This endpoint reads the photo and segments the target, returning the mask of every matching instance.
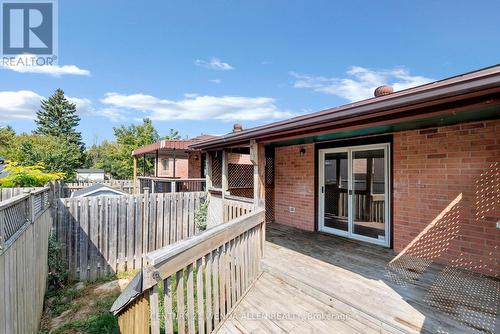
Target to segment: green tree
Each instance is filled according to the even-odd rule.
[[[68,142],[80,146],[82,153],[84,149],[84,146],[82,142],[81,133],[76,130],[76,128],[80,122],[80,118],[76,113],[76,105],[72,103],[66,98],[62,89],[57,89],[54,94],[47,99],[41,100],[41,108],[36,114],[36,120],[37,128],[35,131],[36,134],[47,135],[67,140]]]
[[[16,134],[12,127],[8,125],[6,126],[0,127],[0,157],[5,157],[8,152],[13,140],[15,139]]]
[[[176,140],[181,138],[179,131],[176,130],[171,128],[169,134],[166,136],[165,137],[166,140]]]
[[[75,175],[75,169],[81,167],[81,153],[80,148],[76,143],[71,143],[64,139],[52,136],[32,134],[22,134],[17,136],[13,137],[8,147],[2,153],[6,159],[15,161],[22,166],[28,166],[37,165],[43,162],[43,171],[51,173],[64,173],[66,179],[72,179]]]
[[[17,163],[9,161],[6,165],[5,170],[8,172],[6,176],[0,179],[0,187],[36,187],[43,186],[50,181],[61,179],[64,175],[61,173],[49,173],[45,172],[43,163],[39,163],[32,166],[21,166]]]
[[[133,159],[131,154],[134,149],[159,141],[161,138],[149,118],[144,118],[142,124],[116,127],[114,128],[115,142],[104,141],[99,145],[92,145],[87,151],[87,167],[100,168],[110,173],[116,178],[124,179],[131,178],[133,174]],[[151,161],[147,159],[147,168],[151,169],[153,165]],[[178,132],[172,129],[170,135],[178,137]],[[140,164],[142,164],[142,158],[139,158]]]

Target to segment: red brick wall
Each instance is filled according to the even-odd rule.
[[[174,160],[172,156],[159,156],[158,161],[159,161],[158,172],[158,177],[173,177],[173,162]],[[176,178],[188,178],[188,157],[180,157],[178,156],[175,163],[176,167],[175,173]],[[163,166],[161,161],[166,158],[169,158],[169,167],[168,171],[163,171]]]
[[[444,263],[498,277],[500,270],[500,229],[496,229],[496,221],[500,220],[500,120],[494,120],[435,128],[394,133],[393,157],[394,209],[394,248],[398,253],[406,248],[405,254],[421,257],[434,261]]]
[[[191,178],[200,178],[201,176],[201,165],[202,161],[200,152],[189,152],[188,155],[189,164],[188,167],[188,177]]]
[[[306,145],[300,145],[281,147],[277,147],[275,151],[275,218],[276,222],[308,230],[314,230],[314,209],[315,205],[314,198],[314,147],[311,143]],[[305,152],[304,156],[300,156],[300,149],[305,147]],[[289,213],[289,207],[295,207],[295,213]]]

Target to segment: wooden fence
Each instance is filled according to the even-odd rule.
[[[16,196],[23,194],[27,192],[42,189],[44,188],[42,187],[24,188],[18,187],[14,187],[16,188],[0,188],[0,201],[4,201]]]
[[[167,334],[180,333],[214,333],[219,325],[232,311],[260,274],[260,260],[262,256],[265,233],[265,213],[262,208],[254,212],[242,216],[225,224],[218,225],[192,238],[147,254],[148,265],[138,274],[113,305],[112,310],[118,317],[120,333],[147,333],[158,334],[162,332]]]
[[[63,245],[63,253],[66,257],[70,272],[74,277],[83,281],[96,279],[113,273],[127,271],[141,268],[143,264],[143,257],[146,253],[192,236],[196,234],[197,230],[194,220],[195,212],[199,209],[204,193],[200,192],[190,192],[188,193],[160,194],[140,194],[127,196],[76,198],[63,198],[58,200],[54,222],[54,230],[58,239]]]
[[[3,241],[0,245],[0,333],[37,333],[39,323],[43,308],[43,301],[46,288],[47,272],[48,240],[51,222],[49,195],[49,188],[44,188],[35,191],[30,194],[24,194],[13,197],[0,203],[0,237]]]
[[[64,182],[63,186],[64,188],[64,197],[71,197],[72,193],[76,191],[81,189],[86,188],[95,184],[102,184],[110,187],[116,189],[120,190],[129,194],[134,194],[134,187],[133,180],[107,180],[100,182],[101,181],[87,182]]]

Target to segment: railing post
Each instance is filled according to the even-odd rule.
[[[0,250],[2,250],[4,249],[5,239],[5,215],[4,210],[0,210]]]
[[[28,195],[27,199],[25,201],[25,211],[26,219],[33,223],[34,221],[33,199],[34,196],[31,193],[31,189],[23,189],[23,193]]]
[[[176,185],[177,185],[176,181],[171,181],[171,192],[173,193],[177,192],[177,188]]]

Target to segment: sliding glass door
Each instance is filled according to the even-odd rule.
[[[319,150],[319,227],[322,231],[379,244],[389,246],[389,169],[389,147],[387,143],[378,145],[360,146]]]

